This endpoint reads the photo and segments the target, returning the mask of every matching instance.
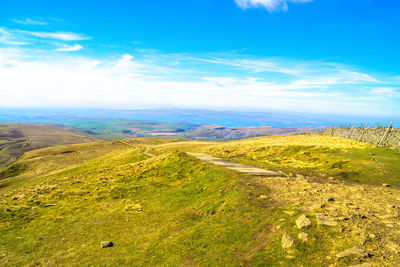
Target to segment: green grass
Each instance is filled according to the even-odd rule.
[[[265,137],[248,139],[230,142],[197,146],[195,150],[207,153],[230,160],[259,167],[277,171],[281,171],[289,175],[301,174],[322,179],[329,177],[351,182],[357,182],[373,184],[378,184],[387,183],[396,186],[400,186],[400,152],[389,148],[382,148],[350,140],[340,138],[324,136],[275,136],[271,137]]]
[[[394,182],[389,176],[398,172],[398,152],[357,143],[352,143],[338,139],[318,139],[314,137],[272,137],[220,143],[185,141],[176,142],[149,138],[129,140],[136,148],[114,141],[48,148],[26,153],[17,163],[26,166],[22,174],[16,169],[11,178],[0,180],[0,266],[32,265],[65,266],[87,265],[130,266],[317,266],[333,264],[346,265],[355,263],[352,259],[337,263],[331,253],[354,245],[353,241],[346,239],[340,227],[314,227],[304,230],[314,242],[303,244],[298,242],[289,250],[282,249],[280,243],[283,232],[289,232],[295,239],[300,231],[295,226],[294,220],[302,213],[297,210],[293,217],[286,214],[284,210],[295,210],[289,206],[280,206],[267,199],[260,199],[259,195],[268,195],[270,191],[263,183],[249,176],[199,161],[181,151],[201,151],[243,162],[283,169],[295,166],[296,161],[301,168],[294,168],[294,172],[311,172],[323,175],[355,169],[361,182],[375,183],[382,180]],[[141,153],[149,144],[153,143],[151,151],[159,156],[155,158],[149,158]],[[359,166],[373,152],[377,165],[369,164]],[[105,249],[99,248],[102,241],[114,241],[114,247]],[[384,174],[372,176],[378,168]],[[48,208],[45,204],[57,204]],[[315,217],[310,216],[316,226]]]
[[[263,208],[256,202],[246,201],[248,197],[240,182],[244,177],[217,167],[209,166],[184,154],[176,153],[169,153],[159,158],[136,162],[143,159],[143,155],[136,149],[122,156],[114,155],[94,160],[72,169],[50,176],[34,187],[18,190],[9,196],[2,197],[0,216],[2,224],[0,231],[2,237],[0,251],[7,251],[7,256],[0,260],[9,265],[24,264],[100,264],[107,261],[110,265],[127,264],[152,265],[184,265],[188,263],[203,264],[212,262],[216,265],[237,265],[241,262],[252,261],[252,240],[257,233],[263,231],[269,211]],[[99,248],[102,240],[112,240],[115,244],[115,248],[103,250]],[[45,208],[45,204],[56,203],[58,206]]]

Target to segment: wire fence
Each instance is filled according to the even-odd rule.
[[[391,123],[389,126],[379,126],[379,124],[375,127],[368,127],[368,124],[364,126],[350,126],[330,127],[320,130],[313,130],[307,133],[307,135],[327,135],[349,139],[384,147],[390,147],[400,149],[400,128],[393,128]]]

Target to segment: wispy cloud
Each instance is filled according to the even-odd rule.
[[[288,11],[288,3],[305,3],[314,1],[312,0],[235,0],[236,4],[241,8],[243,9],[254,8],[264,8],[271,12],[278,10]]]
[[[49,39],[53,39],[65,41],[78,41],[91,39],[91,38],[85,35],[77,33],[69,32],[44,32],[26,31],[19,31],[22,33],[36,37],[40,38]]]
[[[26,25],[47,25],[47,22],[42,21],[38,20],[36,20],[29,18],[27,18],[23,20],[13,19],[14,22],[19,24]]]
[[[66,45],[57,49],[56,50],[56,51],[65,52],[71,52],[78,51],[83,49],[83,46],[82,46],[78,44],[74,44],[76,45],[68,46]]]
[[[372,89],[370,93],[377,96],[382,97],[391,97],[400,98],[400,88],[392,87],[378,87],[373,89]]]
[[[25,45],[29,43],[15,36],[8,31],[3,28],[0,28],[0,44],[11,45]]]

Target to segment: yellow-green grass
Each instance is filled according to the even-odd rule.
[[[318,266],[338,263],[332,257],[332,251],[338,251],[355,245],[354,241],[345,239],[340,227],[314,227],[306,230],[311,241],[306,244],[298,242],[288,251],[283,250],[280,243],[283,232],[290,232],[294,238],[300,231],[295,226],[294,219],[302,213],[298,210],[292,218],[283,211],[294,207],[281,206],[260,196],[269,194],[268,188],[253,177],[200,161],[180,151],[198,151],[257,165],[282,169],[297,172],[305,171],[326,174],[324,166],[344,157],[354,157],[355,165],[360,163],[353,153],[372,153],[382,156],[376,160],[385,168],[398,161],[397,152],[336,138],[297,136],[282,137],[257,138],[240,141],[221,143],[185,141],[167,143],[153,139],[128,140],[135,148],[120,142],[103,142],[51,148],[28,152],[15,164],[24,164],[26,169],[18,176],[0,180],[0,266],[28,265],[69,266],[83,265],[132,266]],[[268,158],[280,158],[285,157],[304,161],[299,169],[292,163],[281,166],[274,162],[262,161]],[[325,163],[316,168],[308,158],[302,159],[303,152],[310,152],[311,157],[323,158]],[[150,146],[157,158],[149,158],[141,153],[147,145],[142,143],[164,143]],[[100,248],[100,241],[114,241],[114,247],[104,249]],[[357,263],[356,259],[348,259],[339,263],[345,265]],[[310,215],[315,226],[316,220]],[[267,153],[271,149],[275,153]]]
[[[317,266],[325,262],[331,248],[321,241],[306,248],[299,244],[294,251],[295,259],[288,259],[280,246],[280,238],[284,229],[292,231],[293,223],[278,231],[275,226],[281,222],[277,219],[283,216],[282,209],[257,196],[269,193],[266,187],[251,180],[249,176],[202,162],[181,152],[166,152],[155,158],[148,158],[141,153],[142,148],[120,147],[118,142],[105,142],[57,148],[50,148],[30,152],[22,159],[28,166],[28,171],[21,176],[0,181],[0,265],[8,266],[41,264],[46,265],[88,265],[191,266],[195,265],[222,266],[257,265],[287,265],[300,263]],[[109,148],[107,154],[82,162],[80,158],[74,161],[74,153],[61,153],[74,150],[84,154],[90,154],[102,145]],[[326,229],[316,229],[314,234],[323,240],[328,240]],[[100,242],[110,240],[116,245],[112,248],[100,249]],[[46,165],[53,155],[58,159],[52,159],[60,166],[55,166],[58,172]],[[309,253],[301,256],[302,250]],[[49,203],[57,206],[45,207]],[[329,231],[337,233],[337,228]],[[67,168],[68,160],[72,164]]]
[[[207,145],[201,145],[191,144],[194,150],[233,161],[251,165],[276,171],[281,171],[289,175],[293,175],[300,174],[325,179],[329,177],[349,181],[376,184],[386,183],[400,187],[400,152],[389,148],[381,148],[371,145],[341,138],[326,136],[314,136],[296,135],[294,136],[280,136],[262,137],[229,142],[215,143]],[[167,144],[168,149],[174,149],[173,144]],[[191,149],[184,146],[185,150]],[[177,143],[176,148],[180,149]]]

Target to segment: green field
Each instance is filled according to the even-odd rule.
[[[106,119],[58,119],[53,121],[53,123],[64,125],[73,128],[90,135],[93,135],[101,139],[108,140],[116,140],[135,137],[142,137],[151,136],[150,133],[155,132],[177,132],[177,133],[189,130],[198,127],[194,125],[185,123],[164,122],[141,120],[128,120]]]
[[[28,265],[63,266],[89,265],[126,266],[345,266],[367,262],[390,265],[400,262],[400,256],[393,252],[400,240],[396,234],[397,208],[386,209],[386,205],[400,206],[399,184],[393,176],[399,175],[399,152],[343,139],[319,136],[275,136],[217,143],[145,138],[120,141],[111,141],[46,148],[28,152],[7,170],[8,178],[0,180],[0,266]],[[255,177],[206,163],[186,154],[185,151],[200,152],[285,173],[289,177],[269,178]],[[369,252],[370,256],[338,258],[336,254],[355,245]],[[334,217],[338,223],[335,227],[316,225],[315,212],[322,212]],[[301,230],[296,228],[295,220],[302,214],[308,214],[313,226]],[[283,233],[289,233],[294,239],[294,245],[287,249],[281,247]],[[302,243],[296,238],[301,231],[307,233],[309,241]],[[99,244],[103,241],[113,241],[114,247],[102,249]],[[141,153],[148,149],[157,156],[152,158]],[[325,203],[313,210],[315,200]],[[381,187],[382,182],[389,183],[392,187]],[[365,218],[357,217],[360,212]]]

